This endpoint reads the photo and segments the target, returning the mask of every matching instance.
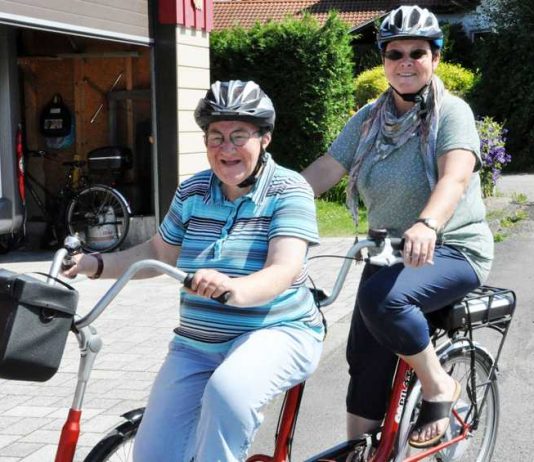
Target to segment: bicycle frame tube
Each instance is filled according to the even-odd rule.
[[[414,375],[413,369],[403,360],[399,360],[392,391],[390,401],[381,435],[380,444],[377,451],[369,462],[384,462],[388,461],[392,454],[399,427],[409,391],[410,384]],[[465,423],[456,410],[453,410],[453,415],[458,421],[462,428],[461,434],[450,440],[442,443],[418,454],[403,460],[403,462],[415,462],[420,461],[440,451],[445,448],[454,444],[467,437],[471,427]]]
[[[67,419],[63,427],[56,455],[55,462],[71,462],[73,461],[76,448],[80,432],[80,428],[81,410],[70,409]]]
[[[305,383],[300,383],[287,391],[285,397],[281,412],[280,422],[275,441],[275,451],[273,456],[268,456],[263,454],[250,456],[246,462],[285,462],[289,461],[291,446],[299,408],[304,390]]]
[[[88,381],[97,355],[102,347],[102,341],[95,328],[90,325],[104,310],[126,284],[138,271],[149,268],[157,270],[183,282],[186,274],[174,267],[155,260],[144,260],[133,264],[127,270],[112,286],[89,313],[84,317],[75,321],[73,329],[76,335],[79,345],[81,358],[78,373],[78,377],[72,405],[61,433],[55,458],[55,462],[73,462],[80,431],[81,409]],[[67,254],[67,249],[61,248],[55,254],[49,273],[48,284],[55,284],[54,278],[58,275],[63,259]]]
[[[369,462],[384,462],[388,460],[393,450],[403,411],[408,393],[409,386],[414,374],[413,370],[404,360],[399,360],[395,376],[389,404],[385,419],[384,426],[382,430],[380,444],[377,451]]]
[[[423,460],[431,455],[436,453],[468,437],[470,432],[471,428],[468,424],[466,424],[457,411],[453,408],[453,415],[458,421],[462,428],[461,434],[452,439],[442,443],[418,454],[405,459],[403,462],[417,462]]]

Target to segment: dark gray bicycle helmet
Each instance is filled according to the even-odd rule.
[[[275,110],[271,100],[255,82],[249,81],[232,80],[225,82],[217,81],[213,83],[204,98],[200,100],[195,111],[195,119],[198,125],[205,131],[212,122],[227,120],[239,120],[249,122],[268,131],[273,131],[275,123]]]
[[[440,27],[436,16],[427,9],[416,6],[401,6],[390,12],[383,21],[377,36],[377,44],[382,51],[388,42],[401,39],[421,39],[430,41],[436,47],[440,49],[443,47],[443,33]]]

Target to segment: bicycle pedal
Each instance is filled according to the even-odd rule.
[[[361,436],[361,440],[365,440],[365,444],[360,444],[354,448],[354,452],[351,453],[345,462],[364,462],[368,461],[371,455],[374,448],[373,441],[374,443],[373,435],[369,434],[365,434]]]

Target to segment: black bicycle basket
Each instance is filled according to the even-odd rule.
[[[79,293],[64,283],[50,285],[32,276],[0,269],[0,378],[13,380],[36,381],[46,381],[56,373],[60,363],[76,310]]]

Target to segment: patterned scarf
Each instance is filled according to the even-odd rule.
[[[425,89],[422,95],[422,101],[418,102],[407,112],[397,118],[394,104],[393,91],[390,87],[373,103],[369,116],[362,125],[360,140],[349,173],[349,179],[347,189],[347,204],[352,214],[356,226],[358,222],[358,197],[357,182],[361,167],[364,161],[368,156],[372,156],[373,163],[387,158],[396,149],[402,146],[413,136],[419,134],[420,138],[421,153],[423,158],[426,174],[431,190],[433,190],[437,181],[437,174],[435,153],[439,123],[439,113],[445,90],[443,83],[435,74],[429,86]]]

